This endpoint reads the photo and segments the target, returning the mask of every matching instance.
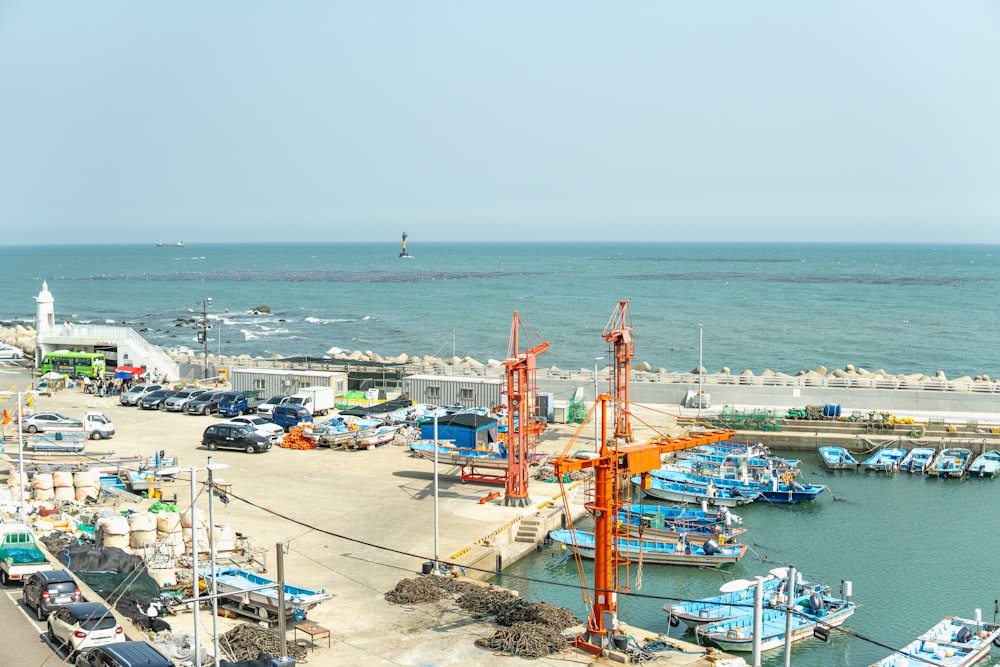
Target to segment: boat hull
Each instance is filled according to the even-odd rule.
[[[947,617],[912,642],[894,653],[869,667],[919,667],[929,664],[937,665],[941,667],[967,667],[983,660],[989,655],[991,646],[1000,638],[1000,626],[992,626],[956,617]],[[956,632],[964,628],[969,631],[969,636],[962,642]]]
[[[699,626],[695,631],[698,636],[711,642],[727,652],[750,652],[753,647],[753,613],[748,613],[741,616],[724,622]],[[824,628],[841,626],[854,612],[857,606],[853,603],[844,603],[835,610],[820,617],[811,616],[793,615],[793,624],[791,638],[792,642],[812,637],[816,626],[821,623]],[[761,650],[764,651],[782,647],[785,643],[787,620],[786,612],[774,608],[764,610],[762,626]]]
[[[740,544],[730,544],[719,546],[720,552],[712,554],[706,553],[702,545],[689,545],[689,551],[681,549],[678,544],[625,538],[618,540],[616,551],[620,558],[626,558],[631,561],[649,564],[702,567],[719,567],[737,562],[746,552],[748,546]],[[594,538],[593,534],[569,530],[558,530],[549,534],[551,538],[583,557],[593,559],[595,555]]]
[[[216,567],[215,584],[219,592],[227,599],[242,605],[264,610],[270,615],[278,615],[280,607],[277,582],[238,568]],[[286,613],[291,614],[296,608],[306,612],[334,596],[322,590],[312,590],[286,584],[284,586]],[[203,577],[211,577],[212,569],[199,570]],[[249,589],[268,584],[273,586],[257,590]]]

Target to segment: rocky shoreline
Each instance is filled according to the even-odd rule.
[[[648,362],[641,361],[632,363],[632,371],[663,376],[685,375],[733,378],[734,384],[755,378],[803,378],[807,380],[838,379],[860,379],[872,381],[921,382],[949,382],[969,385],[976,384],[995,384],[988,374],[948,378],[942,370],[931,375],[921,373],[907,374],[894,374],[882,369],[872,371],[849,364],[842,368],[830,369],[821,365],[815,369],[801,370],[793,374],[765,369],[758,374],[747,368],[735,375],[727,366],[714,373],[702,367],[684,371],[671,371],[664,368],[653,369]],[[315,358],[336,362],[378,365],[411,366],[425,368],[464,369],[463,374],[502,375],[503,361],[491,359],[485,362],[468,357],[439,358],[428,355],[407,355],[384,356],[369,350],[364,352],[356,350],[323,355]],[[220,356],[208,353],[208,361],[222,367],[286,367],[290,358],[277,355],[267,358],[248,355]],[[35,329],[18,324],[8,327],[0,327],[0,341],[22,348],[26,357],[33,357],[35,349]],[[203,363],[203,354],[198,352],[167,351],[179,363]],[[543,369],[551,373],[575,373],[592,374],[594,369],[567,370],[553,366]],[[606,373],[610,366],[605,365],[599,372]]]

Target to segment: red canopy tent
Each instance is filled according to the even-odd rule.
[[[116,368],[116,373],[123,372],[129,373],[134,376],[143,374],[146,370],[144,368],[132,366],[120,366]]]

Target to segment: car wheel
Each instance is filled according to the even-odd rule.
[[[38,430],[37,426],[33,425],[35,424],[29,424],[26,429],[28,433],[36,433]]]
[[[209,415],[211,411],[210,407],[206,406],[202,408],[202,414],[207,416],[208,415]]]
[[[51,643],[57,648],[60,644],[60,643],[55,634],[50,623],[47,629],[47,636]]]
[[[46,618],[46,615],[40,604],[35,606],[36,617],[39,622],[44,622]]]
[[[162,411],[164,411],[166,408],[165,404],[161,403],[158,405],[158,409]]]
[[[0,570],[0,584],[4,585],[5,586],[9,584],[9,580],[8,576],[6,572],[2,570]]]
[[[255,448],[252,444],[248,444],[245,448],[245,452],[249,454],[251,454],[255,452]]]
[[[102,434],[98,431],[94,430],[91,434],[91,439],[96,440],[94,441],[99,440],[102,438]]]
[[[207,443],[207,448],[211,451],[215,451],[217,448],[217,444],[213,441],[211,441]]]

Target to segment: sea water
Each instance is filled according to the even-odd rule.
[[[829,491],[814,501],[793,506],[759,501],[735,510],[747,531],[735,540],[751,547],[739,563],[716,570],[654,565],[621,569],[621,584],[631,590],[619,600],[620,617],[636,627],[696,641],[683,625],[670,629],[663,605],[677,601],[717,595],[724,581],[766,576],[770,569],[794,564],[805,580],[829,584],[832,594],[839,597],[843,581],[851,581],[857,610],[841,630],[833,629],[828,645],[814,638],[793,643],[792,664],[797,667],[866,666],[901,648],[949,614],[972,619],[978,607],[985,621],[996,622],[994,608],[1000,589],[995,572],[995,556],[1000,548],[995,508],[1000,479],[938,479],[904,473],[888,474],[869,471],[827,471],[817,453],[775,452],[802,459],[803,481],[828,485]],[[572,609],[579,619],[585,619],[589,611],[577,586],[576,565],[571,552],[553,544],[508,567],[497,582],[533,601],[542,600]],[[773,667],[783,664],[783,649],[765,652],[764,664]],[[592,561],[584,561],[588,580],[592,584]],[[993,648],[994,663],[1000,665],[1000,648]]]
[[[189,244],[182,248],[146,245],[10,246],[0,248],[5,287],[0,292],[0,320],[32,324],[35,298],[47,280],[59,321],[127,324],[161,347],[202,349],[196,338],[203,309],[212,323],[207,349],[212,354],[264,356],[321,355],[337,350],[501,360],[507,357],[513,311],[518,311],[530,343],[543,340],[553,344],[537,361],[542,368],[588,369],[609,351],[601,335],[620,300],[627,300],[635,335],[636,361],[672,371],[690,371],[701,361],[711,373],[721,369],[784,372],[853,366],[895,374],[1000,375],[998,354],[1000,257],[997,246],[812,244],[618,244],[412,243],[410,259],[400,259],[397,244]],[[271,314],[254,313],[265,305]]]
[[[183,248],[125,245],[0,247],[5,284],[0,292],[0,321],[33,324],[35,297],[46,280],[60,321],[126,324],[162,347],[199,349],[196,326],[210,297],[210,353],[321,356],[333,350],[505,359],[514,310],[539,339],[552,343],[538,365],[592,369],[595,357],[610,356],[602,334],[619,300],[629,300],[637,360],[670,370],[691,370],[701,359],[708,370],[797,371],[853,366],[896,374],[1000,375],[998,286],[1000,279],[997,246],[814,244],[422,244],[411,235],[410,259],[399,259],[397,244],[189,244]],[[633,568],[628,577],[633,593],[623,597],[620,615],[632,625],[666,631],[665,602],[713,595],[724,580],[751,577],[790,563],[839,592],[840,580],[850,580],[859,609],[828,645],[812,640],[795,645],[792,665],[867,665],[914,638],[946,615],[972,616],[977,607],[992,621],[994,599],[1000,595],[994,564],[1000,549],[995,508],[1000,480],[948,480],[870,473],[826,473],[815,454],[803,457],[808,481],[828,484],[831,491],[812,503],[791,507],[756,503],[742,509],[750,551],[740,564],[722,571],[645,566],[639,590]],[[503,582],[530,598],[568,606],[585,618],[573,563],[566,552],[551,547],[510,567]],[[781,664],[781,651],[772,651],[766,664]],[[271,314],[254,314],[263,305]]]

